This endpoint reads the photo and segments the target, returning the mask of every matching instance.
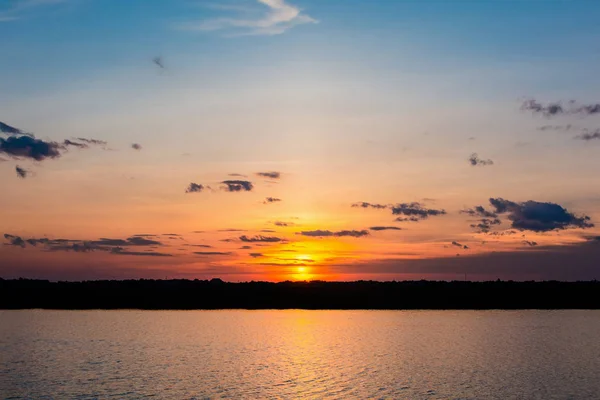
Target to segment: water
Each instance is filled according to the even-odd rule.
[[[71,399],[103,398],[134,399],[153,397],[158,399],[249,398],[291,398],[502,399],[600,399],[600,311],[228,311],[0,311],[0,398]]]

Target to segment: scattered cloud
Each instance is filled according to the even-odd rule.
[[[306,14],[302,13],[300,9],[288,3],[284,0],[257,0],[260,6],[263,6],[261,15],[256,15],[255,11],[251,10],[234,8],[221,8],[221,10],[226,10],[235,14],[231,17],[223,17],[179,24],[178,28],[183,30],[192,31],[202,31],[206,32],[215,31],[223,31],[230,35],[275,35],[284,33],[289,29],[295,26],[305,24],[313,24],[319,22]]]
[[[388,205],[379,204],[366,202],[358,202],[353,204],[352,203],[351,207],[356,208],[366,208],[381,209],[385,209],[389,207]]]
[[[533,247],[537,246],[538,244],[537,242],[533,241],[524,240],[523,243],[524,244],[528,246]]]
[[[14,127],[4,123],[0,121],[0,133],[2,133],[8,135],[21,135],[30,136],[32,135],[25,132],[20,129]]]
[[[281,173],[280,172],[272,171],[270,172],[257,172],[256,175],[265,178],[276,179],[280,179],[281,175]]]
[[[547,117],[550,117],[562,114],[575,114],[587,116],[590,115],[600,114],[600,104],[596,103],[588,104],[578,104],[577,101],[573,100],[568,101],[566,106],[560,101],[544,104],[539,102],[534,99],[530,99],[523,102],[521,106],[521,110],[530,111],[535,114],[541,114]]]
[[[10,245],[15,246],[23,247],[23,249],[26,245],[26,243],[21,237],[9,234],[4,234],[4,238],[8,240]]]
[[[228,252],[209,251],[204,251],[206,252],[194,252],[193,254],[204,256],[225,256],[232,255],[232,253]]]
[[[295,224],[293,222],[275,221],[274,220],[273,225],[277,226],[282,227],[294,226]]]
[[[272,243],[279,242],[283,241],[283,239],[276,237],[271,237],[267,236],[259,235],[253,237],[249,237],[245,235],[239,237],[239,239],[243,242],[247,242],[251,243],[260,242]]]
[[[250,257],[257,258],[265,256],[261,253],[249,253],[249,255],[252,256]]]
[[[431,216],[436,216],[445,215],[446,211],[442,209],[432,209],[424,207],[421,203],[415,202],[410,203],[400,203],[395,205],[391,207],[393,215],[403,215],[409,217],[410,221],[414,222],[420,220],[426,219]],[[399,221],[401,220],[397,219]]]
[[[282,200],[279,198],[270,197],[266,197],[263,203],[266,204],[277,202],[281,202]]]
[[[165,65],[163,60],[162,57],[158,56],[152,59],[153,64],[154,64],[161,69],[165,69]]]
[[[472,153],[468,160],[471,165],[474,166],[489,166],[494,164],[494,162],[490,159],[480,159],[477,153]]]
[[[574,128],[573,127],[570,123],[566,125],[547,125],[541,126],[537,128],[539,131],[569,131]]]
[[[458,247],[466,250],[470,248],[466,245],[464,245],[458,242],[454,241],[451,242],[452,246]]]
[[[575,139],[587,141],[593,140],[600,139],[600,129],[598,129],[592,132],[586,131],[585,130],[582,134],[575,136]]]
[[[25,179],[30,173],[31,172],[17,165],[15,168],[16,173],[19,178]]]
[[[402,230],[402,228],[393,226],[374,226],[369,228],[370,230],[375,231],[394,230]]]
[[[125,250],[119,247],[116,247],[111,250],[112,255],[113,254],[121,255],[134,256],[139,256],[162,257],[172,257],[173,255],[172,254],[150,251],[143,252],[129,251]]]
[[[247,177],[247,176],[242,174],[236,173],[230,173],[232,174],[228,174],[228,176],[233,177]]]
[[[220,183],[223,184],[223,189],[229,192],[252,191],[253,187],[254,187],[252,183],[248,181],[242,180],[226,180]]]
[[[142,148],[141,144],[136,143],[132,143],[134,144],[131,144],[131,148],[137,151],[141,150]]]
[[[198,184],[193,182],[191,183],[190,183],[185,192],[186,193],[199,193],[203,191],[205,187],[201,184]]]
[[[327,230],[314,230],[310,231],[302,231],[296,234],[311,237],[357,237],[355,238],[361,237],[368,236],[369,232],[366,230],[346,230],[334,232]]]

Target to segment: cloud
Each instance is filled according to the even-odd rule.
[[[267,236],[259,235],[253,237],[249,237],[245,235],[239,237],[239,239],[243,242],[247,242],[251,243],[260,242],[272,243],[279,242],[283,241],[283,239],[276,237],[271,237]]]
[[[534,99],[530,99],[523,102],[521,106],[521,110],[530,111],[535,114],[538,113],[548,117],[557,115],[562,114],[564,110],[560,102],[550,103],[546,105],[542,104],[538,102]]]
[[[356,208],[368,208],[381,209],[385,209],[389,207],[388,205],[379,204],[366,202],[358,202],[353,204],[352,203],[351,207]]]
[[[421,220],[420,218],[416,217],[397,217],[395,220],[395,221],[400,222],[420,222]]]
[[[529,241],[525,240],[524,239],[523,244],[525,244],[531,247],[534,247],[538,245],[537,242],[533,241]]]
[[[242,174],[236,173],[230,173],[232,174],[228,174],[228,176],[235,177],[247,177],[247,176]]]
[[[470,224],[471,228],[475,228],[476,229],[478,233],[489,233],[493,226],[501,224],[501,220],[498,218],[483,218],[479,220],[477,224]]]
[[[17,165],[15,168],[16,173],[19,178],[25,179],[30,173],[31,172]]]
[[[248,231],[245,229],[229,228],[227,229],[220,229],[216,231],[218,232],[243,232]]]
[[[253,187],[254,187],[252,183],[248,181],[242,180],[226,180],[220,183],[224,185],[223,189],[229,192],[252,191]]]
[[[473,208],[461,210],[460,213],[469,214],[467,215],[476,216],[480,216],[488,218],[496,218],[497,214],[491,211],[486,210],[483,206],[477,206]]]
[[[456,247],[459,247],[463,249],[467,250],[470,248],[466,245],[464,245],[458,242],[454,241],[452,241],[451,244]]]
[[[36,137],[26,135],[24,136],[10,136],[7,138],[0,138],[0,154],[2,153],[15,158],[28,158],[38,161],[42,161],[48,158],[57,158],[61,156],[61,152],[59,151],[66,149],[62,145],[56,142],[48,142],[34,138]]]
[[[174,256],[172,254],[156,252],[152,251],[141,252],[131,251],[124,250],[124,249],[120,247],[116,247],[112,249],[111,248],[111,253],[119,255],[138,256],[163,257],[170,257]]]
[[[374,226],[369,228],[369,229],[375,231],[394,230],[402,230],[402,228],[393,226]]]
[[[252,256],[250,257],[257,258],[265,256],[261,253],[249,253],[249,255]]]
[[[189,185],[185,192],[186,193],[198,193],[203,191],[205,187],[201,184],[193,183],[193,182],[189,184]]]
[[[515,229],[542,232],[572,228],[579,228],[583,229],[590,228],[594,226],[589,216],[577,216],[569,212],[564,208],[558,204],[547,202],[528,201],[519,203],[499,198],[489,198],[490,204],[495,208],[495,212],[499,214],[508,214],[508,218],[512,223],[511,227]]]
[[[64,146],[70,146],[80,148],[88,148],[89,146],[85,143],[81,143],[75,142],[67,139],[63,141]]]
[[[577,136],[575,136],[575,139],[587,141],[593,140],[600,139],[600,129],[597,129],[596,131],[590,132],[585,131],[585,132]]]
[[[165,65],[163,61],[162,57],[158,56],[152,59],[152,62],[161,69],[165,69]]]
[[[400,203],[395,205],[391,207],[393,215],[401,215],[408,216],[412,222],[420,220],[426,219],[430,216],[436,216],[445,215],[446,211],[442,209],[431,209],[424,207],[421,203],[415,202],[410,203]],[[400,218],[396,220],[401,221]]]
[[[163,245],[161,242],[153,240],[138,236],[133,236],[126,239],[122,239],[100,238],[99,240],[91,241],[92,244],[102,246],[150,246]]]
[[[62,3],[65,3],[69,0],[15,0],[8,3],[12,5],[10,6],[4,11],[0,11],[0,22],[7,22],[17,20],[21,18],[24,13],[33,9],[44,6],[58,5]]]
[[[204,248],[212,248],[212,246],[211,245],[201,244],[185,244],[185,246],[195,247]]]
[[[26,243],[21,237],[9,234],[4,234],[4,238],[8,240],[10,245],[15,246],[23,247],[23,249],[26,245]]]
[[[136,143],[132,143],[134,144],[131,144],[131,148],[138,151],[142,149],[142,148],[141,144]]]
[[[4,123],[0,121],[0,133],[3,133],[9,135],[20,135],[31,136],[31,134],[26,133],[19,129]]]
[[[207,251],[206,251],[204,252],[194,252],[193,254],[204,256],[223,256],[232,255],[232,253],[228,252]]]
[[[293,222],[275,221],[274,220],[273,225],[277,226],[282,227],[294,226],[295,224]]]
[[[546,125],[538,127],[537,129],[541,131],[569,131],[574,127],[570,124],[566,124],[568,125]]]
[[[274,35],[281,34],[293,27],[298,25],[319,22],[309,16],[302,13],[300,9],[288,3],[284,0],[256,0],[261,5],[267,7],[266,12],[260,17],[253,15],[247,15],[239,14],[234,17],[224,17],[193,22],[178,25],[179,29],[190,31],[225,31],[233,35]]]
[[[276,202],[280,202],[283,201],[279,198],[270,197],[266,197],[263,203],[263,204],[267,204]]]
[[[367,230],[346,230],[334,232],[327,230],[313,230],[311,231],[303,231],[296,233],[303,236],[314,237],[355,237],[355,238],[367,236],[370,234]]]
[[[240,249],[247,250],[252,249],[252,247],[250,246],[245,245],[245,246],[240,247]]]
[[[273,179],[280,179],[281,175],[281,173],[280,172],[272,171],[270,172],[257,172],[256,175],[261,177]]]
[[[102,140],[95,139],[91,139],[78,137],[76,139],[87,144],[94,145],[100,145],[104,146],[107,145],[107,142]]]
[[[468,160],[471,165],[474,166],[487,166],[492,165],[495,163],[490,159],[480,159],[477,153],[472,153]]]
[[[577,114],[586,116],[600,114],[600,104],[596,103],[588,104],[578,104],[575,100],[567,101],[568,105],[566,108],[560,101],[543,104],[534,99],[530,99],[523,102],[521,106],[521,110],[530,111],[535,114],[541,114],[547,117],[550,117],[562,114]]]

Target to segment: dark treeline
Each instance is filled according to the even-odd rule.
[[[296,309],[600,309],[600,281],[580,282],[514,282],[510,281],[470,282],[416,281],[394,282],[359,281],[355,282],[293,282],[271,283],[265,282],[227,283],[215,278],[211,281],[191,280],[134,280],[112,281],[58,282],[24,279],[14,280],[0,280],[0,309],[42,308],[53,309]]]

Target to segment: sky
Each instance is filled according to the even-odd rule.
[[[146,278],[222,279],[227,281],[468,279],[581,280],[600,279],[600,146],[599,5],[597,1],[490,1],[226,0],[0,0],[0,240],[0,277],[63,280]]]

